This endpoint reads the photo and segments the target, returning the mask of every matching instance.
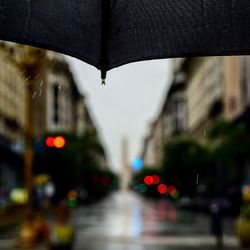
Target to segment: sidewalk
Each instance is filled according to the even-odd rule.
[[[19,210],[14,210],[10,212],[1,212],[0,217],[0,232],[7,229],[17,225],[25,218],[25,210],[23,209],[17,209]]]
[[[20,250],[20,248],[16,247],[16,239],[3,239],[1,240],[0,238],[0,249],[3,250]],[[40,245],[42,246],[38,246],[34,248],[29,248],[29,250],[47,250],[48,248],[44,246]]]

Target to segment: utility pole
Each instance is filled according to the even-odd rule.
[[[26,79],[26,92],[25,96],[26,100],[25,102],[26,106],[25,115],[25,137],[24,160],[24,170],[25,186],[27,190],[28,194],[28,203],[27,205],[29,210],[32,210],[33,198],[32,194],[33,192],[33,174],[34,150],[33,144],[34,138],[34,107],[33,98],[34,88],[34,84],[37,78],[37,76],[41,71],[43,66],[46,61],[45,59],[46,53],[44,50],[39,49],[28,46],[23,45],[19,45],[20,52],[20,56],[18,60],[19,65]]]

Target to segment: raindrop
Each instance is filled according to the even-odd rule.
[[[24,83],[26,84],[24,85],[30,86],[31,84],[32,83],[28,81]]]
[[[40,97],[42,94],[42,89],[40,89],[39,94]]]
[[[44,86],[43,85],[43,79],[40,83],[40,87]]]
[[[60,92],[62,88],[61,85],[58,85],[58,89]]]
[[[38,79],[41,74],[39,72],[35,77],[35,79]]]
[[[196,185],[200,184],[199,183],[199,174],[197,174],[196,181]]]
[[[36,90],[33,94],[32,98],[34,99],[35,98],[37,93],[36,94]]]
[[[28,76],[25,80],[25,82],[28,82],[31,78],[31,76]]]

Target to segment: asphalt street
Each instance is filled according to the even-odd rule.
[[[169,204],[166,200],[148,200],[132,192],[118,192],[103,200],[100,204],[77,209],[75,213],[72,221],[78,229],[77,240],[76,239],[75,249],[91,249],[117,250],[121,249],[132,250],[166,249],[167,250],[215,249],[215,240],[210,233],[210,218],[203,215],[182,211],[178,211],[173,204]],[[233,220],[224,220],[225,233],[224,242],[224,249],[239,249],[237,240],[235,236]]]
[[[184,211],[177,210],[174,205],[164,200],[154,200],[146,199],[135,193],[131,192],[116,192],[111,195],[97,204],[79,207],[74,211],[71,219],[77,230],[75,245],[74,250],[88,249],[91,250],[141,250],[195,250],[202,249],[206,250],[215,249],[215,240],[210,233],[210,220],[207,216]],[[224,220],[225,235],[224,236],[224,249],[239,249],[238,243],[234,231],[234,220]],[[15,250],[14,244],[17,228],[0,233],[0,249],[10,249]],[[46,248],[42,246],[35,248],[41,250]]]

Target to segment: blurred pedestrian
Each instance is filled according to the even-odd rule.
[[[73,226],[69,223],[70,215],[70,210],[66,203],[61,203],[56,210],[56,219],[55,224],[51,226],[49,244],[49,249],[52,250],[71,250],[73,247],[75,232],[75,230]]]
[[[216,245],[218,248],[222,248],[223,246],[223,227],[221,209],[219,203],[216,199],[215,202],[214,200],[210,206],[211,222],[211,226],[212,234],[215,236],[216,240]]]

